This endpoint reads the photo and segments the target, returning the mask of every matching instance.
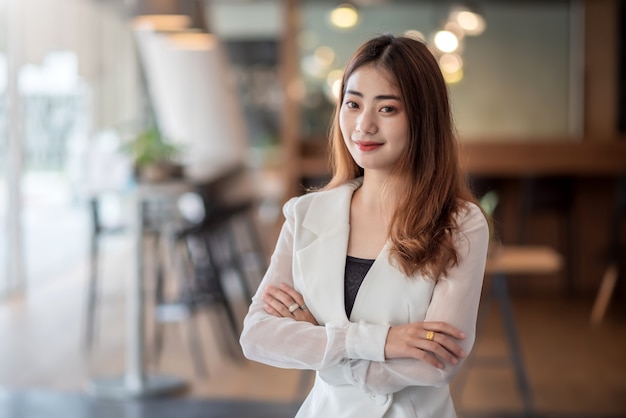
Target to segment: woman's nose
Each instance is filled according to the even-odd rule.
[[[370,134],[375,133],[377,129],[376,125],[375,120],[371,114],[367,111],[363,111],[358,117],[356,123],[356,128],[357,132],[366,134]]]

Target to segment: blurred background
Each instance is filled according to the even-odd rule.
[[[486,278],[475,351],[451,386],[460,417],[626,417],[626,293],[623,280],[626,201],[626,7],[622,0],[479,0],[473,1],[395,0],[0,0],[0,375],[0,417],[180,416],[293,416],[313,380],[311,372],[276,369],[244,360],[236,341],[249,299],[262,277],[282,221],[282,203],[328,181],[327,132],[344,64],[356,47],[373,36],[387,32],[423,39],[437,58],[448,86],[468,180],[494,221],[493,250]]]

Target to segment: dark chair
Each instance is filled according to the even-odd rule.
[[[256,288],[266,267],[264,254],[260,246],[256,226],[253,220],[254,201],[250,200],[245,202],[220,206],[206,204],[207,212],[201,223],[175,232],[164,240],[170,244],[168,252],[172,255],[173,273],[177,288],[173,296],[167,297],[165,289],[167,275],[162,274],[163,268],[159,268],[160,272],[157,276],[155,317],[156,323],[154,338],[154,360],[158,363],[163,345],[163,324],[168,323],[180,323],[185,320],[191,327],[188,334],[193,363],[199,375],[206,377],[207,373],[200,336],[194,314],[200,309],[216,309],[225,317],[226,321],[219,321],[223,337],[229,334],[232,340],[219,342],[236,361],[241,358],[240,353],[233,350],[233,345],[238,346],[237,342],[241,329],[232,297],[228,290],[232,278],[237,278],[240,292],[248,303]]]
[[[502,245],[496,244],[488,256],[485,274],[484,289],[476,329],[477,342],[481,336],[485,322],[493,304],[497,304],[509,353],[504,357],[483,356],[482,358],[473,353],[467,360],[463,371],[457,378],[454,390],[455,402],[461,410],[462,406],[461,398],[468,376],[468,371],[474,367],[492,367],[512,366],[523,408],[522,417],[534,417],[534,398],[532,388],[527,374],[509,290],[509,283],[511,279],[532,276],[554,275],[560,272],[563,263],[561,255],[549,247],[533,245]],[[500,193],[502,184],[498,179],[486,178],[470,178],[470,186],[478,198],[483,200],[491,192]],[[530,210],[530,206],[525,206],[536,202],[525,202],[521,207]],[[532,189],[526,189],[525,193],[533,193]]]
[[[517,233],[517,244],[537,244],[530,241],[531,221],[533,216],[541,214],[550,214],[557,219],[559,231],[559,251],[564,255],[565,263],[563,271],[566,283],[566,293],[572,296],[576,291],[576,279],[573,264],[575,257],[575,234],[576,230],[575,203],[575,178],[567,176],[533,176],[520,179],[520,198]]]
[[[609,235],[609,242],[606,260],[607,267],[603,275],[599,289],[592,309],[591,318],[592,325],[598,325],[602,322],[608,308],[618,280],[620,276],[626,270],[626,246],[622,239],[621,233],[623,224],[626,218],[626,175],[616,182],[613,212],[610,224]]]
[[[467,178],[468,184],[475,196],[479,199],[486,195],[488,193],[492,191],[499,192],[502,186],[502,180],[498,178],[489,176],[472,175]]]

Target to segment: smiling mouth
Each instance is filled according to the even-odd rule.
[[[382,146],[383,144],[384,143],[372,142],[354,141],[354,142],[359,149],[363,151],[371,151],[376,149]]]

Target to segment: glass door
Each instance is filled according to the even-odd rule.
[[[8,170],[7,166],[8,158],[8,140],[6,108],[7,108],[7,74],[8,72],[6,54],[6,37],[1,35],[0,40],[0,300],[8,293],[9,283],[8,244],[8,213],[9,209],[8,194]],[[6,34],[6,9],[5,0],[0,1],[0,33]]]
[[[15,19],[18,15],[19,5],[15,2],[0,0],[0,161],[0,267],[3,271],[0,275],[0,300],[20,287],[21,281],[22,253],[19,202],[15,197],[19,195],[19,166],[20,158],[17,134],[19,127],[15,121],[19,121],[19,94],[17,86],[17,50],[16,46],[19,42],[19,37],[15,30],[19,23]]]
[[[4,36],[0,37],[0,92],[3,96],[0,114],[0,295],[6,296],[17,290],[32,289],[59,278],[86,276],[86,261],[89,245],[91,222],[87,201],[89,162],[98,133],[137,118],[138,110],[136,60],[127,16],[115,5],[77,0],[27,0],[13,1],[1,0],[0,27]],[[13,101],[5,99],[12,94],[3,81],[12,77],[1,77],[7,62],[14,66]],[[11,127],[9,120],[19,120],[19,128]],[[6,39],[12,42],[10,49],[5,46]]]

